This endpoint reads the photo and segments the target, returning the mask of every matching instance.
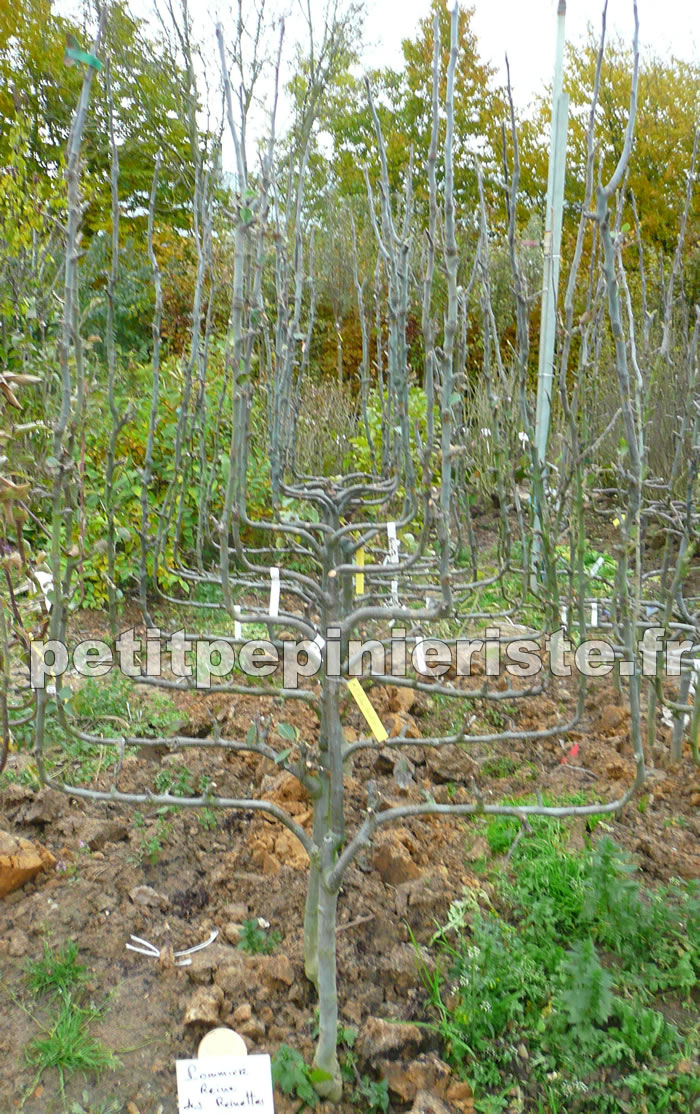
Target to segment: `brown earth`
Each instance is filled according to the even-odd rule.
[[[3,1021],[0,1031],[0,1113],[50,1114],[63,1108],[55,1071],[37,1079],[24,1054],[46,1016],[43,1005],[29,1000],[24,972],[26,960],[40,958],[45,940],[55,947],[74,939],[89,970],[88,997],[107,1008],[94,1033],[119,1057],[120,1066],[99,1079],[75,1077],[66,1083],[67,1109],[87,1091],[91,1112],[113,1095],[127,1114],[169,1114],[177,1109],[174,1060],[194,1056],[200,1038],[214,1024],[230,1025],[243,1034],[250,1050],[271,1052],[286,1041],[312,1060],[315,999],[303,972],[302,926],[307,858],[299,842],[275,821],[238,813],[217,814],[215,830],[205,828],[195,812],[180,811],[161,816],[145,807],[141,826],[126,809],[70,798],[50,790],[35,791],[16,781],[0,792],[0,830],[42,843],[56,859],[55,865],[0,900],[0,957]],[[422,950],[464,887],[488,893],[489,885],[475,871],[475,862],[488,853],[481,820],[422,818],[380,834],[374,846],[351,866],[341,891],[337,959],[342,1022],[359,1028],[360,1070],[388,1079],[393,1111],[431,1109],[458,1112],[473,1109],[467,1087],[451,1075],[427,1029],[387,1030],[382,1019],[429,1020],[413,938]],[[569,737],[423,753],[413,742],[397,769],[398,752],[378,746],[359,753],[347,780],[347,831],[355,830],[366,807],[366,782],[373,778],[385,803],[419,802],[428,790],[438,802],[470,802],[477,790],[486,804],[539,789],[556,796],[587,790],[603,801],[617,798],[634,775],[626,713],[612,684],[604,682],[590,694],[584,721]],[[203,736],[201,750],[126,757],[122,789],[152,785],[155,772],[185,762],[194,776],[209,775],[222,795],[261,795],[282,805],[309,830],[311,806],[296,781],[264,758],[228,754],[205,747],[214,713],[224,734],[243,739],[254,717],[281,714],[275,699],[177,694],[187,734]],[[700,877],[700,774],[687,753],[679,769],[667,767],[668,738],[662,730],[644,794],[598,826],[633,854],[647,880]],[[412,739],[444,726],[444,709],[422,694],[413,703],[375,685],[370,696],[382,719],[402,719]],[[562,682],[557,689],[519,702],[513,725],[521,730],[553,724],[574,697]],[[272,956],[249,956],[236,947],[243,919],[262,916],[282,938]],[[318,728],[314,713],[300,703],[284,709],[284,718],[312,741]],[[173,965],[172,952],[203,942],[216,929],[219,937],[184,969]],[[160,960],[126,950],[131,934],[147,939],[161,950]],[[359,711],[349,702],[343,716],[350,739],[363,729]],[[299,1110],[300,1103],[276,1094],[278,1114]],[[588,836],[584,820],[572,822],[572,841],[582,843]],[[30,758],[13,752],[7,769],[16,775]],[[358,1109],[347,1104],[316,1108],[348,1114]],[[491,730],[482,707],[473,730]]]

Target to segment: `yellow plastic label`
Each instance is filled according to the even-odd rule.
[[[378,742],[383,742],[388,738],[388,734],[371,703],[361,686],[359,679],[354,678],[346,682],[347,686],[364,717],[374,736]]]
[[[363,572],[355,574],[355,595],[363,595],[365,590],[365,577]],[[365,562],[365,551],[363,547],[358,549],[355,555],[355,564],[363,569]]]

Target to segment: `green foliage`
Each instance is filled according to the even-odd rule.
[[[198,815],[200,827],[205,831],[211,832],[216,830],[218,823],[217,815],[215,810],[210,808],[202,808]]]
[[[140,560],[140,546],[142,474],[150,419],[151,394],[139,386],[150,374],[150,368],[135,367],[121,375],[116,404],[122,413],[135,395],[138,402],[130,408],[132,416],[117,442],[117,458],[111,500],[116,543],[115,562],[115,582],[118,600],[135,586]],[[83,554],[78,574],[74,604],[94,608],[103,607],[107,600],[107,535],[108,511],[104,486],[105,449],[110,433],[110,418],[104,389],[95,389],[88,402],[83,498],[85,511]],[[169,488],[177,485],[172,448],[177,422],[176,406],[166,397],[162,403],[153,462],[153,479],[149,496],[148,530],[155,536],[164,497]],[[198,477],[189,477],[183,496],[182,544],[193,548],[197,519],[199,494]],[[178,588],[186,592],[188,587],[183,580],[166,569],[160,569],[160,583],[169,591]],[[147,572],[154,575],[153,555],[149,552]],[[164,553],[167,565],[172,555],[171,548]],[[73,542],[80,543],[79,524]]]
[[[46,1035],[34,1038],[27,1049],[26,1055],[29,1063],[37,1067],[37,1076],[41,1075],[47,1068],[57,1068],[62,1090],[66,1078],[77,1072],[98,1074],[105,1069],[117,1067],[117,1061],[113,1053],[89,1032],[91,1025],[101,1017],[101,1011],[93,1007],[83,1007],[75,997],[70,994],[59,999],[57,1013],[46,1028]]]
[[[375,1081],[365,1074],[360,1074],[357,1065],[357,1056],[354,1050],[355,1043],[358,1035],[356,1030],[339,1023],[337,1037],[340,1067],[343,1079],[349,1086],[349,1096],[351,1101],[370,1114],[386,1114],[389,1104],[388,1085],[386,1080]]]
[[[157,864],[165,844],[172,834],[173,828],[172,823],[165,820],[166,807],[157,817],[154,824],[147,827],[145,818],[138,810],[133,813],[133,826],[140,839],[132,859],[140,864],[145,858],[153,865]]]
[[[284,1094],[296,1096],[303,1102],[302,1110],[307,1106],[314,1107],[318,1101],[318,1095],[314,1088],[315,1083],[326,1081],[331,1077],[327,1072],[309,1067],[304,1061],[300,1053],[286,1044],[282,1044],[272,1058],[272,1075],[273,1083],[281,1089]]]
[[[114,296],[114,336],[117,349],[133,362],[147,362],[152,341],[150,329],[144,327],[153,317],[154,299],[151,265],[136,243],[131,239],[119,247],[119,277]],[[111,268],[111,241],[104,235],[97,234],[89,241],[81,273],[82,282],[91,293],[103,283],[103,275]],[[104,337],[107,325],[107,301],[102,297],[92,297],[86,308],[84,331],[86,336]],[[106,358],[104,342],[98,341],[95,351],[100,358]]]
[[[45,943],[41,960],[29,962],[26,967],[27,987],[34,996],[48,995],[48,1019],[40,1025],[44,1035],[33,1038],[26,1051],[27,1062],[37,1067],[37,1080],[47,1068],[57,1068],[62,1094],[66,1078],[77,1072],[90,1072],[99,1073],[106,1068],[116,1068],[117,1061],[112,1052],[93,1036],[90,1030],[93,1023],[101,1018],[102,1011],[93,1005],[83,1005],[83,985],[87,978],[86,968],[77,962],[77,948],[72,941],[54,951]]]
[[[167,736],[173,732],[180,722],[181,717],[174,702],[166,694],[149,689],[146,693],[135,695],[133,682],[118,670],[114,669],[103,678],[88,678],[70,697],[70,710],[82,727],[107,735],[124,734],[124,726],[135,735],[146,737]],[[115,721],[121,729],[115,731]]]
[[[243,921],[241,937],[238,943],[238,947],[249,954],[272,954],[281,942],[281,933],[276,930],[270,931],[268,923],[259,918],[251,918]]]
[[[177,436],[179,384],[173,393],[162,392],[153,457],[153,474],[148,496],[147,532],[155,538],[166,499],[175,499],[182,509],[177,545],[187,553],[193,553],[204,486],[212,488],[211,513],[221,513],[229,466],[229,454],[220,447],[230,441],[230,416],[224,411],[211,413],[205,429],[206,461],[202,472],[199,454],[193,454],[187,469],[176,472],[172,447]],[[135,363],[119,369],[115,404],[121,414],[129,408],[130,417],[116,442],[116,463],[111,499],[116,544],[114,580],[119,601],[135,589],[140,561],[141,500],[143,471],[149,428],[151,401],[149,384],[152,373],[150,366]],[[85,509],[82,536],[80,522],[76,520],[72,542],[80,546],[81,555],[72,607],[102,608],[107,602],[107,540],[108,511],[105,487],[105,447],[110,437],[110,418],[105,386],[95,384],[88,399],[82,503]],[[270,513],[270,466],[266,443],[265,393],[256,391],[253,395],[248,494],[248,510],[253,520]],[[175,541],[172,529],[158,568],[159,585],[168,592],[188,598],[191,586],[171,568]],[[207,390],[217,398],[224,384],[223,345],[213,341],[209,360]],[[178,360],[172,357],[163,361],[162,376],[178,381],[182,375]],[[147,576],[155,576],[152,548],[147,557]]]
[[[610,838],[606,836],[597,845],[590,861],[585,880],[585,892],[582,914],[584,920],[598,925],[600,937],[613,945],[621,928],[625,937],[634,932],[639,906],[638,894],[639,888],[634,876],[634,867],[625,858]]]
[[[565,981],[561,993],[561,1000],[565,1008],[570,1026],[601,1025],[609,1018],[613,1008],[612,979],[610,975],[600,964],[593,939],[588,936],[576,942],[567,955],[567,959],[562,965],[562,972]]]
[[[377,1081],[370,1079],[367,1075],[363,1075],[352,1092],[351,1097],[353,1101],[369,1114],[387,1114],[389,1106],[388,1083],[385,1079]]]
[[[669,255],[675,249],[678,212],[682,210],[698,112],[699,73],[698,64],[642,51],[640,62],[635,147],[629,170],[629,190],[633,192],[642,221],[644,237],[653,244],[652,254],[660,248]],[[587,42],[566,44],[565,87],[571,99],[567,160],[566,193],[570,203],[565,218],[565,231],[583,196],[588,112],[599,45],[599,27],[590,28]],[[632,68],[631,47],[619,40],[607,42],[601,80],[601,94],[595,127],[605,181],[619,159],[627,118]],[[548,95],[537,97],[537,112],[522,122],[521,152],[524,190],[536,196],[531,175],[535,174],[543,193],[546,176],[542,179],[548,151],[543,124],[552,110]],[[691,233],[685,239],[688,247],[696,242],[700,210],[696,197],[690,216]],[[633,233],[625,238],[626,265],[637,267]]]
[[[124,676],[115,671],[103,679],[88,678],[76,692],[66,686],[58,692],[68,730],[53,700],[46,705],[47,745],[44,757],[47,771],[54,776],[63,776],[81,783],[93,781],[98,771],[110,768],[118,759],[116,751],[80,738],[71,728],[91,734],[113,737],[128,734],[148,736],[166,733],[175,722],[176,709],[168,697],[159,694],[153,702],[141,702]],[[13,732],[17,750],[30,750],[33,744],[33,723],[27,723]],[[20,782],[37,787],[37,774],[35,768],[29,765],[18,774]],[[12,771],[4,771],[0,782],[13,780]]]
[[[165,42],[146,32],[145,22],[132,16],[124,2],[112,4],[102,49],[103,58],[109,57],[116,120],[120,139],[120,189],[123,214],[134,219],[150,186],[156,149],[166,145],[172,157],[164,163],[158,211],[177,224],[181,219],[183,202],[188,198],[190,183],[183,169],[190,151],[187,127],[187,81],[182,67]],[[0,114],[4,127],[22,117],[30,122],[32,171],[51,178],[59,169],[82,79],[82,67],[65,67],[64,54],[67,32],[85,46],[84,30],[70,19],[57,15],[49,0],[30,0],[20,8],[5,4],[0,10]],[[91,111],[86,130],[86,181],[90,204],[86,222],[91,229],[105,226],[110,205],[109,191],[99,189],[106,176],[108,160],[107,86],[102,72],[93,79]],[[4,161],[4,141],[0,137],[0,162]]]
[[[357,423],[357,429],[355,435],[349,439],[352,447],[352,453],[348,455],[344,463],[346,470],[372,471],[372,456],[366,434],[364,421],[361,417]],[[415,449],[415,430],[417,426],[423,445],[427,439],[427,404],[425,392],[422,387],[414,386],[409,388],[409,421],[412,443]],[[381,398],[376,390],[370,390],[367,402],[367,422],[377,461],[381,461],[383,442],[383,415]],[[435,428],[439,429],[439,414],[436,406],[435,411]]]
[[[88,976],[85,966],[77,962],[78,947],[71,939],[55,951],[45,940],[42,959],[26,961],[26,979],[29,990],[37,996],[47,992],[65,995],[85,982]]]
[[[83,1091],[80,1101],[73,1101],[69,1109],[71,1114],[121,1114],[123,1107],[121,1101],[116,1098],[110,1098],[97,1105],[92,1101],[87,1091]]]
[[[158,793],[184,797],[191,796],[195,793],[194,777],[190,770],[183,765],[176,768],[164,769],[159,771],[155,779],[155,788]]]
[[[481,767],[481,771],[484,776],[496,778],[505,778],[510,776],[517,770],[518,766],[517,762],[507,756],[501,755],[486,760]]]
[[[52,274],[57,266],[56,253],[51,237],[51,224],[61,212],[63,203],[55,182],[48,180],[36,181],[31,166],[31,138],[26,120],[22,119],[12,124],[4,135],[4,157],[0,172],[0,317],[3,323],[2,345],[5,365],[12,366],[9,357],[13,347],[17,356],[38,355],[34,343],[38,338],[40,329],[47,326],[53,317],[51,304],[36,265],[36,256],[42,256],[46,274]]]
[[[411,148],[421,160],[427,157],[431,132],[432,74],[434,43],[433,20],[437,13],[440,26],[440,99],[444,103],[450,44],[450,16],[445,5],[433,0],[414,37],[403,40],[403,63],[400,69],[383,68],[370,75],[385,142],[391,191],[399,191],[408,163]],[[455,190],[459,205],[472,209],[477,197],[473,142],[479,141],[480,156],[488,184],[491,172],[500,164],[500,122],[507,117],[502,91],[494,87],[492,67],[481,59],[472,25],[473,11],[468,8],[461,11],[459,30],[459,50],[455,87]],[[350,74],[342,74],[342,80],[329,89],[327,129],[333,140],[332,179],[338,181],[343,194],[351,197],[364,193],[363,167],[368,167],[371,182],[377,183],[379,168],[375,132],[362,82]],[[414,189],[418,203],[426,212],[427,186],[425,174],[414,174]],[[441,113],[438,146],[443,146],[445,123]]]
[[[480,621],[486,627],[500,611],[506,613],[511,612],[516,605],[520,621],[536,629],[543,622],[544,612],[542,604],[530,593],[524,594],[522,574],[513,572],[506,572],[500,578],[481,587],[477,584],[473,591],[461,606],[464,613],[477,611],[486,612],[491,616]],[[490,567],[485,564],[481,573],[481,579],[489,581],[497,571],[496,566]],[[514,562],[521,559],[519,546],[514,546],[512,557]]]
[[[516,1081],[531,1094],[548,1095],[550,1110],[605,1114],[637,1108],[630,1096],[643,1094],[649,1114],[690,1108],[699,1091],[690,1063],[699,1050],[690,1002],[700,969],[699,888],[677,884],[652,892],[643,891],[634,877],[634,868],[607,836],[592,849],[575,853],[568,848],[566,825],[557,819],[532,817],[532,835],[523,835],[512,855],[513,877],[497,879],[493,907],[484,912],[473,902],[459,902],[435,937],[440,959],[434,977],[424,976],[448,1057],[475,1088],[477,1111],[499,1110],[499,1099]],[[519,822],[500,817],[488,820],[488,843],[495,853],[506,851],[519,831]]]

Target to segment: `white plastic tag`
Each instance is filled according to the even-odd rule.
[[[588,573],[589,578],[595,577],[602,566],[604,562],[604,556],[598,557]]]
[[[397,564],[399,560],[399,544],[396,532],[396,523],[392,521],[387,523],[387,530],[389,549],[389,561],[393,564]]]
[[[280,572],[279,567],[272,566],[269,571],[271,583],[269,607],[269,614],[271,618],[276,618],[279,614],[280,590]]]
[[[389,550],[387,561],[390,564],[399,564],[399,544],[396,532],[396,526],[395,522],[391,521],[387,523],[387,531]],[[391,605],[399,608],[400,604],[398,593],[398,580],[391,580]]]
[[[52,607],[52,601],[49,595],[54,589],[54,582],[52,574],[48,572],[40,570],[35,570],[34,575],[39,584],[46,603],[47,610],[50,611]]]

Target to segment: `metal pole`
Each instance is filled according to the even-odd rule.
[[[561,241],[568,119],[568,95],[562,91],[566,8],[566,0],[558,0],[550,146],[544,239],[543,243],[544,257],[535,434],[535,447],[540,464],[545,464],[550,418]],[[540,524],[539,509],[535,505],[535,536],[532,555],[535,562],[540,551]]]

